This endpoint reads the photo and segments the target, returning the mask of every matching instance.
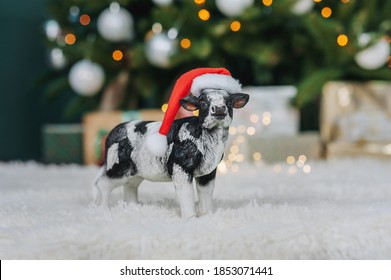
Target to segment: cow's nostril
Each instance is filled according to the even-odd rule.
[[[216,109],[215,105],[214,107],[213,105],[211,108],[212,113],[215,113]]]

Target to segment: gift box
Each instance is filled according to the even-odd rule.
[[[367,83],[351,82],[329,82],[324,86],[322,95],[321,116],[321,138],[325,148],[325,153],[327,157],[353,156],[372,155],[383,157],[387,157],[391,156],[391,86],[389,82],[372,81]]]
[[[152,109],[150,110],[124,111],[94,112],[86,114],[83,119],[83,126],[84,130],[83,137],[84,163],[87,164],[102,164],[104,159],[104,145],[105,139],[108,134],[114,127],[123,122],[134,120],[148,120],[155,121],[162,120],[164,115],[161,110]]]
[[[42,131],[43,160],[43,162],[48,163],[62,164],[63,163],[74,163],[79,164],[83,163],[82,140],[82,126],[79,124],[48,124],[43,126]]]

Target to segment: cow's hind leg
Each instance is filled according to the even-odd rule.
[[[107,207],[109,207],[109,202],[111,193],[115,188],[125,184],[125,182],[126,184],[128,179],[126,178],[113,179],[108,177],[106,174],[104,167],[103,166],[99,173],[98,177],[95,182],[94,201],[97,205],[101,205]]]
[[[140,185],[143,180],[143,178],[135,176],[130,178],[129,179],[127,183],[123,185],[124,191],[124,199],[126,203],[130,203],[132,202],[137,203],[138,201],[138,189]]]

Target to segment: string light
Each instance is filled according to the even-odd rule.
[[[194,2],[195,4],[200,6],[205,4],[205,0],[194,0]]]
[[[341,2],[345,4],[349,3],[350,0],[341,0]]]
[[[309,173],[311,172],[311,166],[309,165],[305,165],[303,168],[303,172],[308,174]]]
[[[314,2],[320,3],[322,0],[314,0]]]
[[[241,23],[240,22],[236,20],[237,21],[233,21],[230,25],[230,29],[234,32],[235,32],[239,31],[241,27]]]
[[[76,36],[74,34],[70,33],[68,35],[67,33],[64,39],[66,43],[66,44],[71,45],[73,45],[76,41]]]
[[[295,157],[293,156],[288,156],[286,160],[287,163],[291,165],[295,163]]]
[[[168,105],[167,103],[166,103],[162,105],[161,108],[162,112],[165,113],[167,111]]]
[[[331,8],[327,7],[325,7],[321,10],[321,14],[324,18],[328,18],[332,15],[332,11]]]
[[[259,116],[256,114],[252,114],[250,117],[250,121],[253,123],[257,123],[259,120]]]
[[[229,133],[230,135],[234,135],[238,132],[237,131],[236,127],[229,127]]]
[[[347,36],[348,35],[343,34],[339,34],[341,35],[338,35],[337,39],[337,43],[339,46],[343,46],[342,47],[347,45],[349,40]]]
[[[265,5],[267,7],[272,5],[273,4],[273,0],[262,0],[263,5]]]
[[[80,24],[85,26],[89,24],[91,20],[89,15],[85,14],[84,14],[80,16],[79,20]]]
[[[246,126],[242,125],[239,125],[237,130],[239,134],[242,134],[246,132]]]
[[[255,134],[256,131],[254,127],[248,127],[247,130],[247,134],[251,136]]]
[[[261,153],[257,152],[256,151],[253,155],[253,159],[256,161],[260,161],[262,157]]]
[[[201,9],[198,13],[198,17],[202,20],[204,21],[208,21],[210,18],[210,13],[209,11],[205,9]]]
[[[185,38],[181,40],[180,44],[183,49],[187,49],[190,48],[191,44],[191,43],[190,39],[186,38]]]
[[[271,113],[269,112],[265,112],[264,111],[263,116],[262,122],[265,126],[270,125],[271,121]]]
[[[123,55],[122,51],[118,50],[115,50],[112,54],[112,56],[115,61],[119,61],[122,60],[123,56]]]

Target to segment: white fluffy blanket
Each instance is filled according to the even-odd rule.
[[[300,170],[294,174],[289,174],[287,165],[281,164],[282,170],[278,174],[273,166],[241,166],[240,172],[218,176],[215,194],[215,210],[213,214],[188,220],[181,220],[178,215],[178,208],[173,187],[170,183],[154,183],[144,182],[140,189],[142,204],[131,204],[127,206],[121,203],[122,189],[116,190],[112,198],[113,207],[108,211],[90,205],[90,185],[97,172],[96,167],[64,166],[47,166],[34,163],[0,163],[0,259],[391,259],[391,162],[360,159],[311,163],[312,171],[306,175]]]

